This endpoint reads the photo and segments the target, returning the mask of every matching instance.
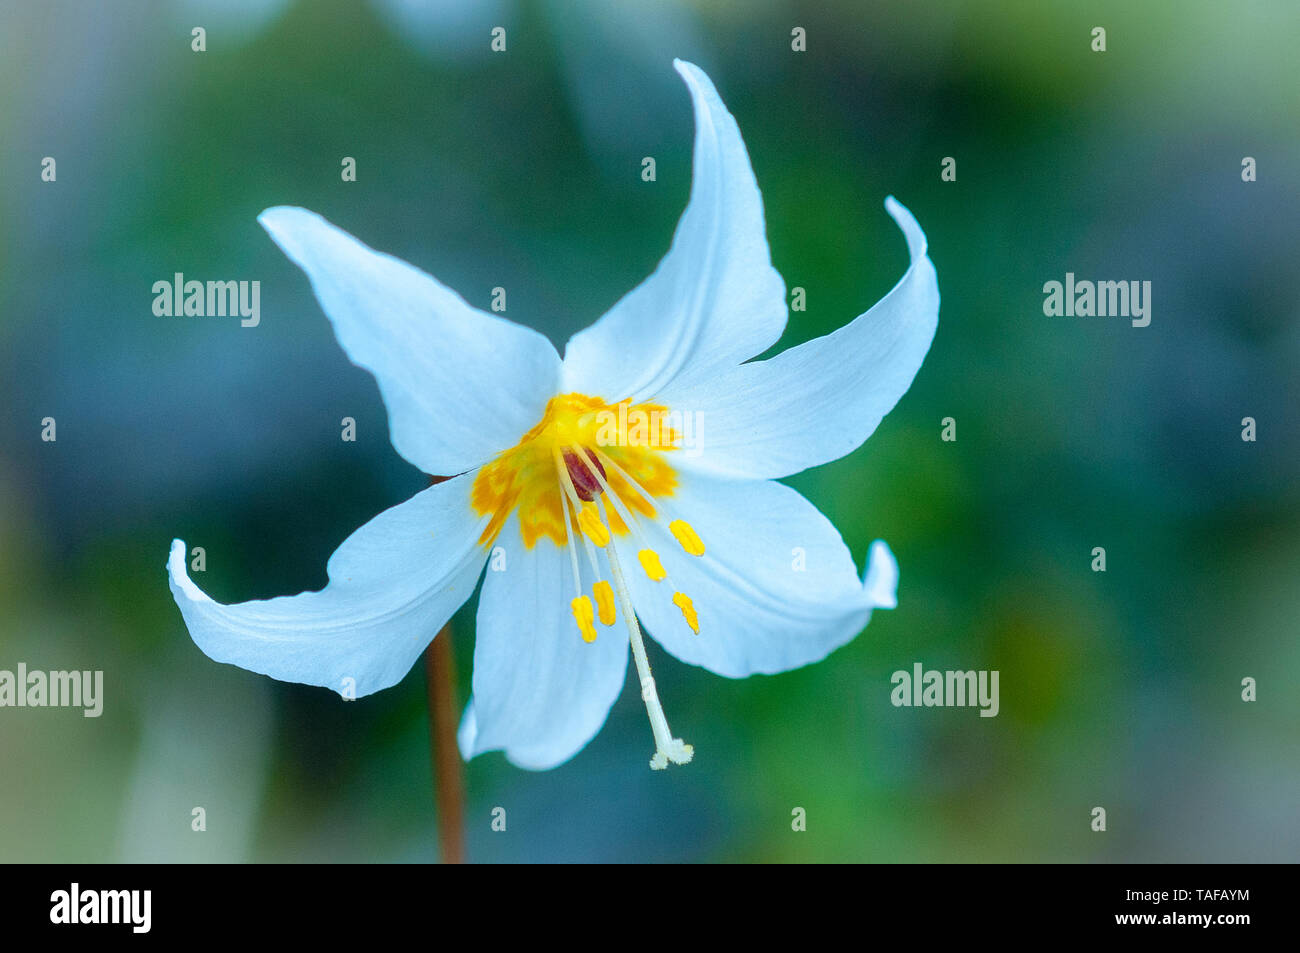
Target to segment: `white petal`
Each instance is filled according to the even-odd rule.
[[[459,745],[466,760],[485,751],[503,749],[511,762],[520,767],[537,770],[548,769],[570,759],[598,733],[623,686],[627,668],[628,636],[621,619],[612,628],[596,623],[598,637],[594,643],[584,643],[570,611],[570,601],[575,595],[570,557],[545,537],[530,550],[522,546],[516,514],[507,522],[495,545],[505,550],[505,571],[487,570],[480,598],[473,670],[473,695],[460,726]],[[584,565],[583,592],[590,596],[592,581]]]
[[[671,410],[693,411],[697,427],[698,456],[682,455],[681,465],[720,475],[777,478],[839,458],[862,444],[907,390],[928,352],[938,323],[939,293],[935,269],[926,254],[926,238],[910,212],[890,197],[885,206],[906,236],[912,263],[898,284],[869,311],[832,333],[787,350],[767,360],[742,365],[668,401]]]
[[[785,285],[772,267],[766,237],[761,199],[739,129],[704,72],[691,64],[674,61],[693,97],[696,127],[691,198],[679,224],[670,251],[650,277],[621,300],[596,323],[573,337],[565,349],[564,388],[613,400],[656,396],[672,382],[688,383],[737,364],[765,350],[779,338],[786,321]]]
[[[328,561],[329,584],[320,591],[229,605],[218,604],[197,587],[187,574],[187,548],[182,540],[173,540],[168,566],[171,589],[193,640],[210,658],[283,680],[321,686],[359,697],[393,685],[401,679],[448,618],[471,594],[487,552],[476,540],[486,521],[473,515],[468,498],[474,474],[466,474],[424,490],[411,499],[379,514],[348,537]]]
[[[557,392],[559,357],[550,341],[534,331],[474,308],[430,276],[403,261],[375,251],[312,212],[290,206],[264,210],[258,219],[285,253],[307,273],[315,293],[349,359],[375,375],[388,411],[392,444],[402,456],[428,474],[453,475],[479,465],[509,446],[540,419],[547,400]]]
[[[626,572],[637,612],[652,637],[681,660],[729,677],[784,671],[817,661],[856,636],[866,624],[873,608],[893,608],[897,568],[885,543],[874,543],[865,583],[859,580],[853,559],[834,526],[811,504],[793,489],[771,481],[728,480],[686,473],[670,504],[697,530],[707,549],[701,558],[686,554],[660,521],[641,523],[671,580],[652,582],[641,572],[635,555],[637,544],[627,536],[620,539],[620,559],[634,568]],[[674,584],[691,599],[698,614],[699,634],[693,633],[672,601]]]

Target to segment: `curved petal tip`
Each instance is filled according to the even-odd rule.
[[[876,608],[892,609],[897,607],[897,587],[899,576],[898,562],[889,547],[883,540],[875,540],[871,546],[863,583],[865,593]]]
[[[298,248],[297,243],[292,242],[294,225],[301,227],[305,220],[314,220],[318,223],[332,228],[322,216],[305,208],[284,205],[265,208],[257,217],[258,222],[282,250],[296,260],[295,253],[291,248]]]
[[[188,550],[184,540],[177,538],[172,541],[167,564],[168,574],[173,584],[189,599],[196,602],[211,602],[210,597],[195,585],[189,577],[187,572],[186,561]]]
[[[904,233],[908,245],[910,257],[914,260],[925,255],[928,249],[928,242],[924,233],[916,219],[908,209],[891,195],[886,197],[884,205],[888,213]]]
[[[479,753],[476,749],[478,731],[473,699],[472,696],[464,711],[462,719],[457,732],[457,742],[463,760],[468,761]]]

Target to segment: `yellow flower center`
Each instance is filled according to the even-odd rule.
[[[601,398],[572,393],[550,398],[541,420],[514,446],[480,469],[473,485],[471,503],[477,515],[492,515],[479,540],[489,544],[499,533],[512,512],[518,510],[523,544],[530,550],[543,535],[562,547],[566,545],[564,490],[554,461],[558,452],[582,500],[591,501],[600,495],[602,477],[623,503],[648,519],[656,517],[656,507],[629,482],[628,477],[653,497],[671,496],[678,478],[665,458],[679,438],[669,424],[667,408],[654,404],[608,403]],[[628,534],[628,527],[614,507],[605,508],[609,530],[618,535]],[[603,460],[613,461],[614,467],[603,467]]]

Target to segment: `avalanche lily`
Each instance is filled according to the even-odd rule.
[[[328,561],[329,584],[320,591],[225,606],[212,600],[187,577],[185,542],[173,541],[168,566],[171,589],[194,641],[211,659],[360,697],[397,683],[483,575],[470,699],[457,738],[464,758],[499,748],[518,766],[544,770],[570,759],[598,732],[624,683],[630,646],[655,742],[651,768],[690,761],[694,750],[671,732],[651,675],[641,625],[673,656],[729,678],[787,670],[819,660],[860,632],[874,608],[894,608],[898,570],[887,545],[875,542],[862,580],[839,533],[811,503],[775,479],[839,458],[862,444],[906,391],[929,349],[937,325],[939,294],[924,235],[912,215],[891,197],[885,207],[906,236],[911,262],[900,282],[875,306],[839,330],[761,361],[750,361],[779,339],[787,319],[785,284],[770,263],[760,196],[738,126],[699,67],[675,61],[693,99],[695,130],[692,192],[669,252],[652,275],[568,343],[563,359],[544,335],[473,307],[427,274],[364,245],[308,210],[269,208],[258,219],[286,254],[304,270],[349,359],[375,375],[388,412],[393,446],[410,462],[429,474],[456,474],[377,516],[346,539]],[[697,448],[683,446],[687,420],[696,420]],[[792,555],[801,550],[805,571],[793,571]]]

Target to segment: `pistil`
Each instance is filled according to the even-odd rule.
[[[627,622],[632,650],[640,681],[642,699],[646,706],[657,750],[650,761],[650,767],[655,770],[661,770],[667,767],[668,763],[685,764],[692,760],[694,751],[692,746],[672,736],[657,691],[646,653],[642,634],[635,614],[631,609],[631,599],[621,569],[615,547],[611,546],[606,550],[610,563],[611,575],[623,608],[623,614]]]

